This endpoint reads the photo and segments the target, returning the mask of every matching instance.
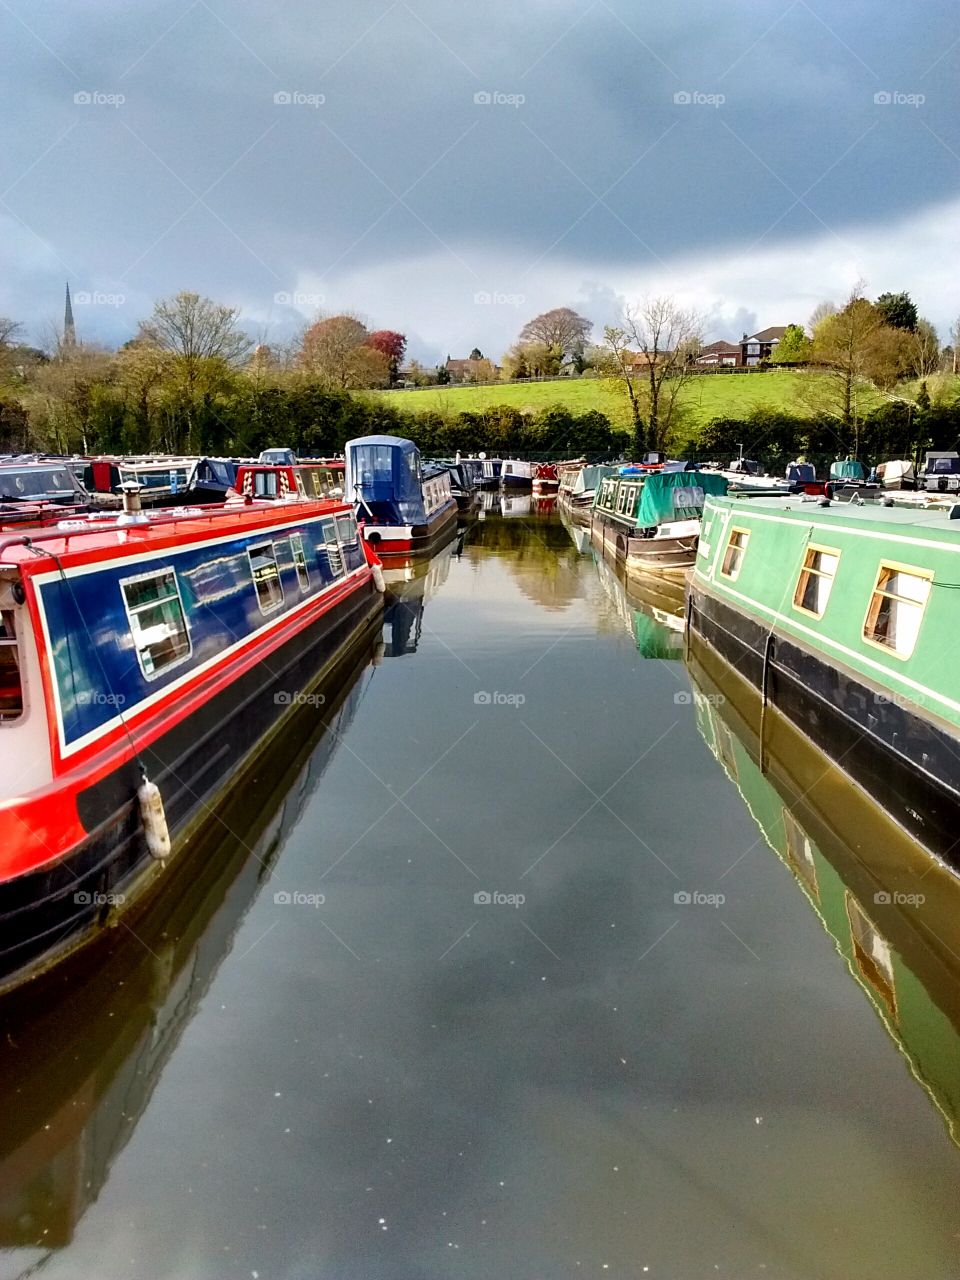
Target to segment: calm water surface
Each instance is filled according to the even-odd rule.
[[[960,1274],[960,1165],[954,1139],[960,1080],[956,890],[776,725],[767,775],[756,769],[751,701],[703,663],[686,666],[670,593],[620,581],[553,520],[490,516],[469,531],[460,555],[444,553],[390,596],[382,642],[354,654],[337,696],[301,709],[289,735],[204,834],[189,869],[100,955],[0,1010],[0,1275],[109,1280],[375,1280],[765,1277],[769,1280],[947,1280]],[[922,884],[925,904],[872,906],[891,876],[902,895]]]

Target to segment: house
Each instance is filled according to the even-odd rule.
[[[770,356],[786,332],[787,326],[772,326],[751,335],[744,333],[739,344],[740,357],[738,362],[739,366],[754,366],[759,364]]]
[[[448,356],[445,366],[451,383],[482,382],[495,380],[499,375],[500,369],[490,361],[486,359],[452,359]]]
[[[741,353],[740,345],[731,343],[724,340],[720,340],[702,347],[696,361],[697,365],[710,367],[721,366],[736,366],[740,363]]]

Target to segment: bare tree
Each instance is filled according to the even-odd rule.
[[[953,350],[952,359],[952,371],[955,376],[960,370],[960,316],[954,322],[950,330],[950,337]]]
[[[821,322],[825,319],[837,313],[837,307],[832,301],[826,300],[820,302],[815,308],[810,317],[807,326],[808,333],[812,336]]]
[[[250,351],[251,343],[247,335],[237,328],[240,309],[223,306],[195,293],[184,291],[173,297],[156,301],[151,317],[140,324],[140,338],[172,354],[191,391],[196,384],[205,361],[218,360],[230,365],[238,363]]]
[[[12,340],[16,339],[21,332],[23,327],[21,323],[8,317],[0,316],[0,348],[5,348],[13,345]]]
[[[922,317],[917,320],[916,329],[907,337],[907,353],[914,372],[918,378],[924,379],[936,373],[940,366],[940,344],[936,330],[930,321]]]
[[[592,322],[581,316],[567,306],[542,313],[524,325],[519,336],[519,345],[540,344],[548,348],[558,349],[562,357],[578,358],[582,356],[588,336],[593,327]]]
[[[701,343],[702,319],[696,312],[684,308],[671,296],[649,298],[625,310],[622,325],[605,329],[605,340],[614,373],[624,387],[632,408],[638,449],[643,445],[642,405],[647,411],[646,443],[650,448],[661,449],[666,445],[679,417],[680,394],[685,383],[695,371],[695,358]]]

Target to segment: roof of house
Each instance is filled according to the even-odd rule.
[[[487,366],[490,362],[485,359],[480,360],[467,358],[463,359],[454,359],[448,358],[445,366],[448,371],[466,372],[474,369],[479,365]]]
[[[715,353],[739,353],[739,345],[731,343],[725,340],[719,340],[702,347],[699,354],[704,355]]]
[[[754,340],[762,342],[770,342],[781,339],[786,332],[787,326],[772,326],[755,333],[749,336],[749,340]]]

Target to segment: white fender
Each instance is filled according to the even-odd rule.
[[[373,579],[377,590],[381,593],[385,593],[386,587],[382,566],[376,563],[371,566]]]
[[[148,851],[154,859],[163,860],[171,854],[171,841],[159,787],[144,776],[144,780],[137,793]]]

